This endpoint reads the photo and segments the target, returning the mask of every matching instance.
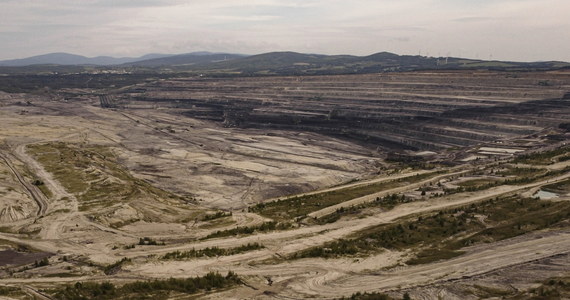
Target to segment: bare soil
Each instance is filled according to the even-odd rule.
[[[202,79],[184,78],[141,83],[144,93],[121,90],[63,90],[50,96],[0,93],[0,238],[10,244],[0,254],[0,265],[5,269],[0,285],[19,285],[27,295],[50,299],[40,289],[80,281],[110,281],[117,284],[137,280],[204,275],[212,271],[235,271],[247,283],[235,289],[203,296],[210,299],[333,298],[360,292],[384,292],[397,297],[408,291],[414,299],[475,299],[477,285],[499,290],[522,291],[547,278],[570,272],[568,261],[570,237],[567,220],[544,230],[507,239],[463,248],[464,254],[455,258],[412,266],[404,265],[417,249],[380,249],[372,255],[288,260],[291,254],[340,239],[350,238],[362,230],[482,201],[506,195],[528,197],[543,187],[570,179],[569,161],[530,166],[556,174],[527,181],[479,188],[473,181],[520,179],[517,175],[500,175],[500,170],[530,167],[509,162],[517,154],[559,148],[570,140],[569,135],[556,127],[570,115],[568,101],[559,99],[570,86],[570,73],[540,73],[508,74],[488,72],[420,72],[378,75]],[[298,220],[285,220],[292,225],[284,230],[260,231],[204,240],[215,231],[260,226],[273,220],[247,210],[253,205],[299,195],[307,195],[381,183],[435,171],[442,172],[430,178],[395,188],[380,190],[314,211]],[[75,191],[54,166],[41,161],[42,153],[28,150],[35,146],[55,143],[77,150],[74,155],[60,156],[58,166],[75,166],[74,172],[91,179],[83,182],[88,188],[118,182],[133,187],[133,194],[121,198],[116,194],[97,194],[92,200],[107,205],[84,206],[84,191]],[[233,248],[250,243],[261,243],[265,248],[234,255],[173,261],[160,258],[167,253],[212,247]],[[318,219],[374,201],[389,194],[406,195],[410,200],[389,208],[367,207],[323,225]],[[50,192],[36,197],[29,189],[34,179],[39,179]],[[21,272],[23,267],[52,254],[49,266]],[[104,267],[126,258],[131,259],[111,275],[105,275]],[[478,189],[453,193],[444,191],[470,183]],[[97,93],[105,94],[115,108],[102,108]],[[17,253],[18,246],[34,247],[38,253]],[[209,220],[204,216],[223,211],[220,218]],[[570,191],[562,191],[559,201],[567,201]],[[537,85],[542,80],[553,82],[551,86]]]

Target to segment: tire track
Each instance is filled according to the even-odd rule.
[[[0,157],[6,164],[11,171],[20,183],[25,189],[31,197],[36,203],[38,207],[37,216],[40,217],[45,215],[48,209],[48,203],[46,198],[44,194],[35,186],[26,181],[24,177],[20,174],[6,154],[0,152]]]

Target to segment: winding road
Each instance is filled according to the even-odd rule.
[[[36,203],[38,207],[36,215],[39,217],[43,216],[47,213],[48,207],[48,202],[45,195],[34,185],[30,183],[21,175],[12,162],[10,156],[4,153],[0,152],[0,157],[6,164],[16,178]]]

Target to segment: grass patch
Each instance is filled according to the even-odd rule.
[[[515,167],[510,167],[496,173],[497,175],[502,176],[506,176],[527,177],[532,177],[542,173],[544,173],[544,169],[537,168]]]
[[[20,297],[26,295],[21,289],[17,287],[7,286],[0,286],[0,296],[13,297]]]
[[[62,300],[82,300],[86,299],[101,300],[130,299],[151,299],[155,300],[170,299],[177,296],[193,294],[228,288],[240,284],[241,280],[235,273],[229,272],[225,277],[217,273],[208,273],[206,276],[183,279],[178,279],[172,278],[164,280],[142,281],[138,281],[125,284],[119,287],[109,282],[98,283],[88,282],[78,282],[73,285],[68,285],[65,287],[48,291],[55,299]]]
[[[46,185],[42,183],[43,184],[37,185],[36,185],[40,191],[44,194],[47,199],[49,199],[53,197],[53,193],[51,191]]]
[[[0,232],[5,233],[14,233],[13,228],[9,226],[0,226]],[[0,240],[0,244],[2,244],[2,240]]]
[[[209,247],[204,249],[197,250],[193,249],[188,251],[176,251],[167,253],[160,259],[171,260],[184,260],[194,258],[207,257],[228,256],[261,249],[265,248],[264,246],[258,243],[249,243],[238,247],[230,248]]]
[[[68,144],[57,142],[43,144],[27,145],[28,152],[46,168],[64,187],[69,192],[75,194],[79,202],[81,211],[94,210],[120,203],[124,203],[141,198],[178,198],[174,195],[153,187],[142,180],[135,178],[117,162],[117,158],[108,146]]]
[[[356,198],[368,195],[386,190],[400,187],[419,182],[444,172],[439,171],[437,172],[431,172],[383,182],[341,189],[321,193],[291,197],[267,203],[261,203],[249,208],[249,211],[259,213],[260,215],[280,221],[290,220],[296,218],[303,217],[312,212],[350,200]]]

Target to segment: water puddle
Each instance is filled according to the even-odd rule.
[[[560,196],[558,194],[546,191],[540,190],[538,192],[533,195],[533,197],[539,199],[543,200],[547,200],[557,198]]]
[[[18,265],[31,263],[40,260],[44,258],[53,255],[49,253],[39,252],[31,253],[19,252],[12,250],[5,250],[0,252],[0,266],[11,265]]]

